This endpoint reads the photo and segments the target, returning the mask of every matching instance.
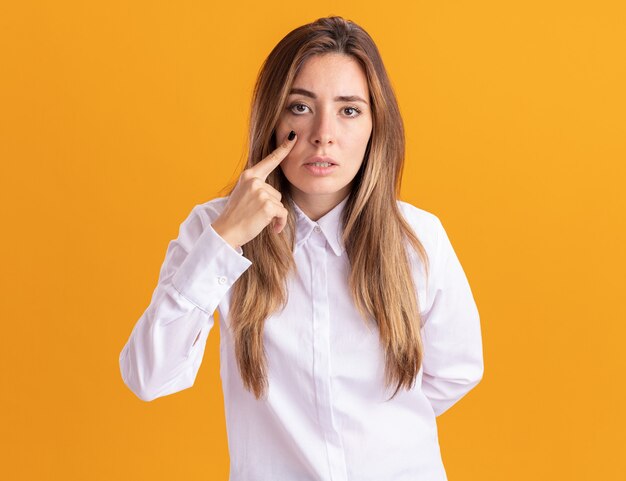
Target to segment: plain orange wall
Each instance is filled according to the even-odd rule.
[[[578,480],[618,479],[626,472],[626,430],[623,383],[626,361],[621,350],[625,335],[626,157],[626,10],[622,1],[480,1],[224,2],[105,1],[4,2],[0,10],[0,134],[2,233],[2,342],[0,356],[2,372],[0,478],[13,480],[227,480],[228,455],[218,363],[219,331],[214,327],[194,388],[144,404],[123,385],[117,358],[137,319],[148,305],[168,243],[193,206],[216,196],[241,167],[252,84],[264,57],[289,30],[322,16],[338,14],[362,24],[377,41],[396,90],[406,127],[408,146],[402,198],[441,217],[469,279],[481,314],[486,368],[482,383],[438,420],[444,461],[451,481]]]

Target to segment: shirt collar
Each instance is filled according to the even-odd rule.
[[[343,228],[342,214],[349,197],[349,195],[316,222],[310,219],[291,198],[289,199],[293,207],[296,214],[296,235],[294,252],[304,243],[306,242],[317,225],[319,227],[336,256],[341,256],[345,249],[341,236]]]

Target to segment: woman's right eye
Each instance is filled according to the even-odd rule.
[[[301,110],[303,109],[307,109],[309,108],[305,105],[300,103],[296,103],[289,106],[289,110],[294,113],[297,114],[305,113],[305,110]]]

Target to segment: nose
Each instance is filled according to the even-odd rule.
[[[311,141],[317,146],[321,146],[335,143],[335,132],[334,117],[332,113],[329,109],[320,109],[318,115],[315,116],[311,137]]]

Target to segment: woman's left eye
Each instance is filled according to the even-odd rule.
[[[350,117],[354,117],[358,116],[361,112],[357,107],[346,107],[342,110],[344,110],[344,112],[348,111],[352,111],[355,113],[352,115],[347,115]]]

